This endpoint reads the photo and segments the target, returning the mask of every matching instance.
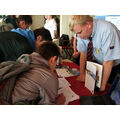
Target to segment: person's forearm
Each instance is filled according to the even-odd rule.
[[[74,38],[73,46],[74,50],[75,53],[77,51],[76,44],[76,38]]]
[[[114,62],[115,61],[104,61],[103,64],[103,71],[102,80],[102,84],[101,85],[102,89],[105,89],[107,83],[111,73]]]
[[[84,53],[79,53],[81,54],[80,57],[80,72],[83,73],[85,72],[85,68],[86,60],[86,54]]]
[[[80,77],[81,81],[85,81],[85,71],[86,59],[86,53],[79,53],[81,54],[80,57]]]

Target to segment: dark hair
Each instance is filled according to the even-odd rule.
[[[56,56],[57,56],[56,60],[60,55],[60,51],[58,47],[55,43],[48,41],[50,42],[45,42],[39,46],[39,51],[38,52],[44,59],[49,60],[51,57]]]
[[[19,15],[18,20],[17,18],[18,22],[19,22],[23,20],[23,22],[24,20],[26,24],[32,24],[32,19],[31,15]]]
[[[49,30],[48,30],[43,27],[42,27],[38,29],[36,29],[33,31],[35,36],[35,39],[37,39],[37,36],[41,35],[42,36],[42,40],[48,41],[52,41],[52,38],[50,33]]]

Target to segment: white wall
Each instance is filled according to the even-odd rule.
[[[44,25],[44,15],[32,15],[33,25],[32,23],[31,29],[34,30],[37,28],[43,27]]]
[[[70,40],[73,35],[73,32],[70,31],[69,26],[69,20],[71,16],[72,15],[61,15],[60,18],[60,36],[63,34],[65,34],[69,35]]]

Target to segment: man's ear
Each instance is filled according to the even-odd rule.
[[[40,42],[42,40],[42,36],[41,35],[37,36],[37,40],[36,38],[37,42]]]
[[[86,24],[88,27],[89,28],[91,28],[91,22],[87,21]]]

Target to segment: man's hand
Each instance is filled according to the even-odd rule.
[[[114,65],[114,61],[112,60],[110,61],[104,61],[103,64],[103,70],[102,81],[100,89],[100,91],[104,91],[106,87],[107,83],[111,73],[113,65]]]
[[[101,84],[100,90],[101,92],[105,91],[106,85],[105,84]]]
[[[77,77],[77,81],[78,80],[82,82],[85,82],[85,74],[84,73],[82,74],[81,75]]]
[[[80,52],[74,52],[73,55],[74,58],[77,58],[79,56]]]

